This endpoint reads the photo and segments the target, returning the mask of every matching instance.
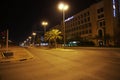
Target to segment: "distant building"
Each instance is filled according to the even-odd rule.
[[[81,38],[85,40],[93,41],[94,42],[96,46],[120,46],[120,36],[119,38],[120,32],[120,0],[103,0],[99,1],[99,2],[92,5],[76,14],[72,16],[65,20],[65,27],[66,41],[67,41],[77,38],[77,39]],[[61,28],[62,24],[62,23],[59,25],[57,25],[58,29],[60,29],[62,32],[64,28],[62,26]]]

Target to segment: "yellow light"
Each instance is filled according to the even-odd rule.
[[[64,10],[66,10],[70,7],[67,5],[66,5],[64,6]]]
[[[48,22],[43,21],[42,24],[44,26],[48,25]]]
[[[34,32],[31,34],[35,36],[37,34]]]
[[[61,3],[58,5],[58,8],[61,10],[67,10],[69,7],[67,4]]]
[[[64,4],[62,3],[60,3],[58,7],[61,11],[64,7]]]
[[[29,36],[29,40],[30,39],[33,37]]]

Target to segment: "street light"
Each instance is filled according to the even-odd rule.
[[[30,36],[27,38],[31,39],[33,37]]]
[[[63,16],[63,22],[64,34],[64,47],[66,42],[65,31],[65,11],[70,7],[66,4],[62,3],[61,2],[58,6],[59,9],[62,10]]]
[[[46,27],[48,24],[48,22],[44,21],[43,20],[42,24],[44,28],[44,35],[46,31]]]
[[[32,34],[34,37],[33,42],[33,46],[35,42],[35,38],[36,34],[34,31]]]
[[[7,30],[6,41],[6,51],[8,51],[8,39],[9,35],[8,37],[9,33],[7,28]]]
[[[30,36],[28,37],[29,41],[29,46],[31,46],[31,38],[33,37]]]

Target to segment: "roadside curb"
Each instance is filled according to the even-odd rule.
[[[13,56],[7,57],[3,56],[1,51],[0,58],[0,63],[7,63],[16,62],[25,61],[31,59],[35,58],[34,57],[30,52],[23,48],[18,48],[14,49],[14,48],[10,50],[15,54]]]
[[[29,60],[34,58],[32,57],[28,58],[24,58],[16,59],[2,59],[0,62],[1,63],[8,63],[15,62],[19,62]]]

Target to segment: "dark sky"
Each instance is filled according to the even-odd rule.
[[[56,25],[59,24],[62,19],[62,13],[57,7],[59,2],[63,1],[67,3],[70,6],[68,11],[66,11],[65,16],[66,14],[66,18],[71,16],[77,13],[81,10],[85,8],[91,4],[98,1],[99,0],[42,0],[44,1],[40,0],[2,0],[0,3],[0,29],[1,31],[7,27],[9,30],[9,39],[10,39],[17,42],[22,41],[26,38],[32,33],[32,27],[33,29],[34,25],[37,25],[41,26],[41,22],[44,20],[47,20],[49,24],[47,27],[51,27]]]

